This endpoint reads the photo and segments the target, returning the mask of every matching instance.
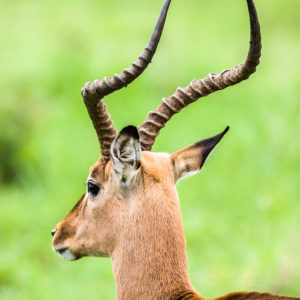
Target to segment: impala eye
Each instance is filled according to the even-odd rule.
[[[96,196],[98,193],[100,189],[99,187],[91,182],[88,182],[87,187],[88,192],[92,194],[94,196]]]

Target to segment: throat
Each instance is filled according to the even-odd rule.
[[[175,243],[171,245],[169,241],[165,243],[165,247],[160,247],[154,243],[138,247],[133,250],[131,246],[119,252],[115,252],[112,256],[113,267],[117,288],[118,300],[133,299],[185,299],[183,298],[173,297],[176,295],[181,295],[193,290],[188,274],[185,251],[180,251],[182,246]],[[160,245],[164,242],[160,240]]]
[[[123,232],[122,239],[118,244],[123,246],[121,247],[117,246],[111,256],[113,265],[114,276],[116,281],[118,300],[137,299],[201,299],[194,291],[190,282],[188,271],[184,236],[179,209],[164,212],[165,218],[163,224],[159,216],[162,209],[167,210],[165,204],[163,208],[158,206],[156,210],[148,211],[141,215],[140,212],[145,210],[138,209],[139,214],[133,214],[129,224],[124,228],[129,228]],[[193,295],[197,297],[187,297]],[[180,295],[186,295],[182,298]]]

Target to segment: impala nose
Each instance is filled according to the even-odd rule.
[[[55,235],[56,231],[54,228],[51,232],[52,237]]]

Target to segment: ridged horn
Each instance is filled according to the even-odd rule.
[[[155,53],[161,37],[165,22],[168,10],[171,0],[166,0],[163,7],[153,32],[148,43],[143,52],[139,57],[137,61],[133,63],[130,68],[126,69],[121,73],[115,75],[111,78],[105,77],[103,81],[96,80],[92,83],[88,82],[84,87],[81,92],[85,104],[97,134],[101,149],[102,159],[104,162],[110,160],[110,147],[112,142],[116,135],[116,132],[105,105],[102,100],[104,96],[108,95],[126,86],[136,79],[147,67],[151,61]]]
[[[110,147],[116,135],[116,131],[114,128],[112,120],[110,119],[110,115],[108,114],[106,106],[102,100],[100,100],[92,105],[90,105],[90,102],[85,102],[86,107],[88,111],[89,115],[97,134],[101,152],[101,159],[104,164],[110,159]]]
[[[216,91],[221,90],[238,83],[249,78],[250,75],[255,72],[261,55],[261,38],[260,27],[255,6],[252,0],[247,0],[250,22],[251,31],[250,40],[250,45],[246,61],[230,70],[226,70],[218,74],[211,73],[203,79],[195,79],[186,88],[178,88],[172,96],[168,98],[163,98],[162,102],[156,110],[149,113],[144,123],[139,128],[141,146],[143,150],[151,151],[152,147],[159,132],[171,118],[175,114],[188,105],[193,102]]]

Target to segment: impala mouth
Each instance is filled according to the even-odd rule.
[[[53,248],[53,251],[57,252],[61,257],[67,260],[72,261],[76,259],[76,256],[66,247],[62,247],[64,248]]]

